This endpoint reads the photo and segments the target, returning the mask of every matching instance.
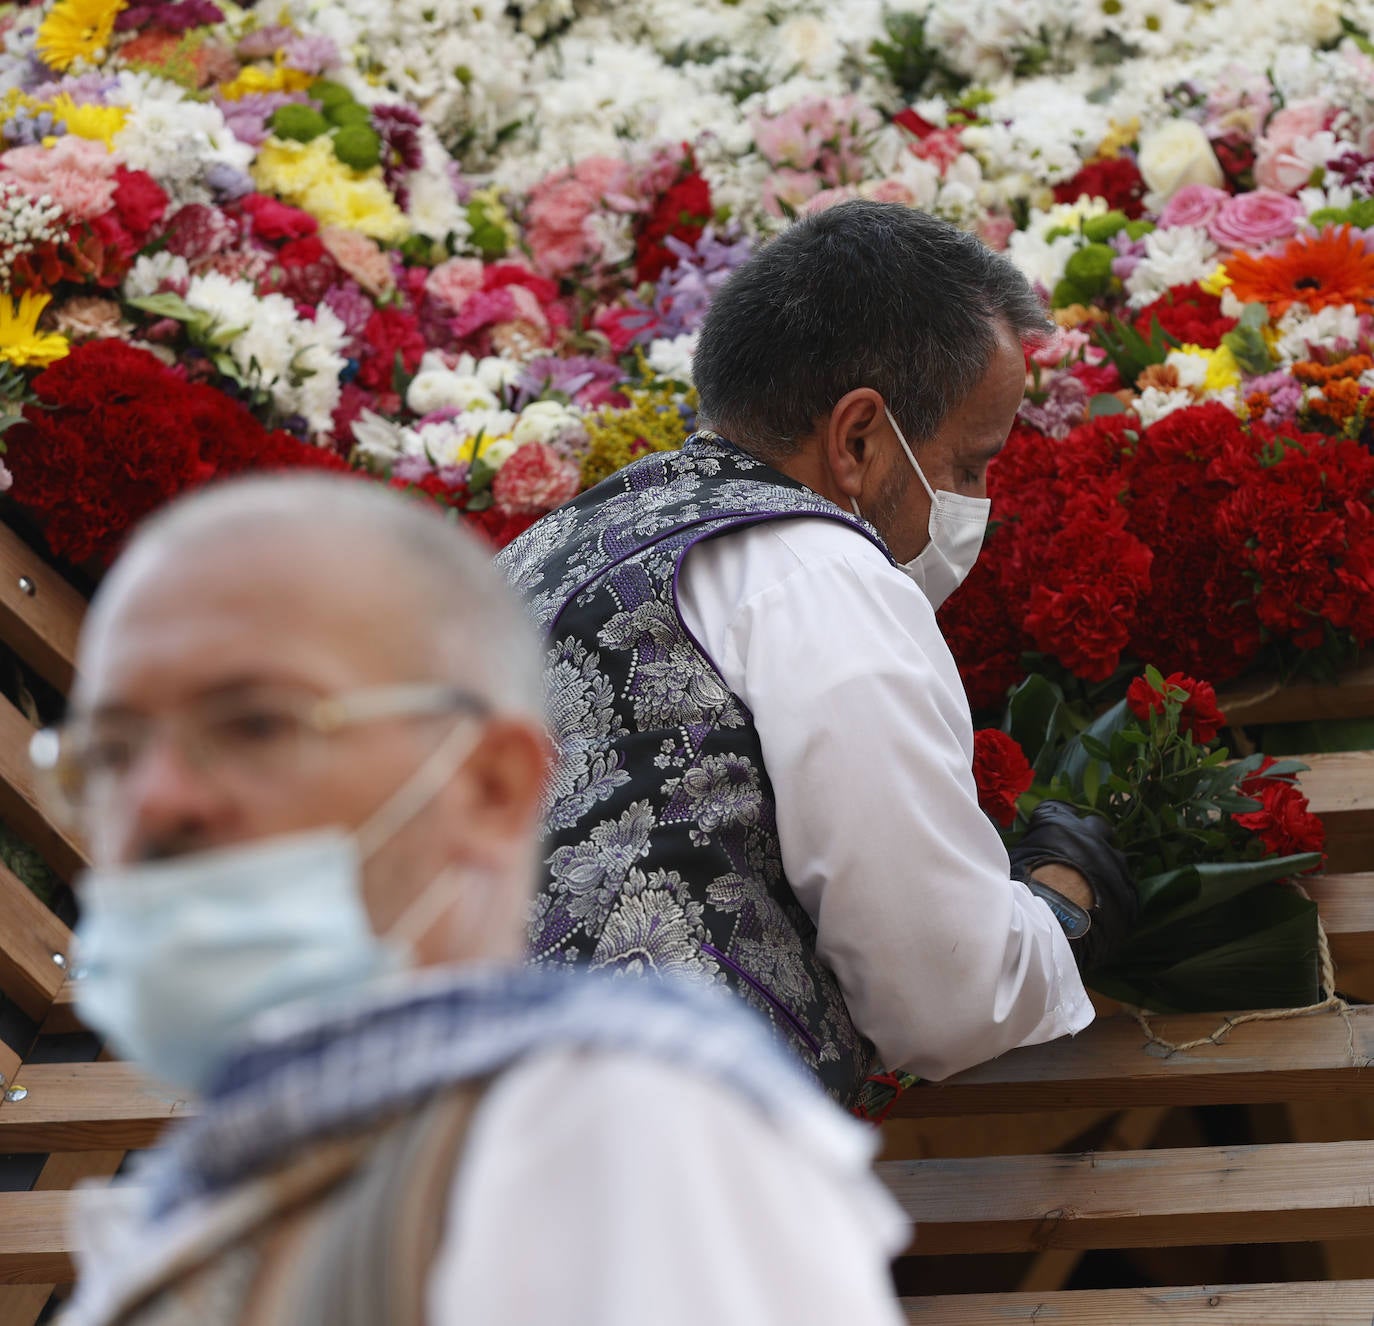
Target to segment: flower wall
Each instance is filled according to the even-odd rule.
[[[97,564],[113,556],[131,523],[180,490],[228,472],[304,465],[349,468],[441,501],[501,545],[549,509],[647,450],[678,445],[693,423],[690,350],[711,295],[752,250],[793,216],[861,196],[931,210],[1003,249],[1044,292],[1060,331],[1028,359],[1028,401],[993,474],[994,526],[973,578],[943,612],[975,706],[992,711],[1027,671],[1043,671],[1090,700],[1119,695],[1144,662],[1219,682],[1254,667],[1330,668],[1374,636],[1374,477],[1366,418],[1374,375],[1374,0],[920,0],[840,3],[534,0],[493,7],[460,0],[269,0],[244,9],[220,0],[51,0],[5,11],[0,72],[0,372],[8,500],[29,514],[57,556]]]

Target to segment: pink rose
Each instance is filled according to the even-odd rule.
[[[1159,216],[1160,228],[1170,228],[1180,226],[1205,227],[1231,196],[1225,190],[1204,184],[1189,184],[1179,189],[1166,203]]]
[[[1271,189],[1262,188],[1230,198],[1207,224],[1208,233],[1220,247],[1227,249],[1256,249],[1293,236],[1305,212],[1296,199]]]
[[[541,515],[570,500],[576,493],[580,484],[579,469],[544,442],[534,441],[523,444],[501,466],[493,479],[492,490],[495,508],[504,515]]]

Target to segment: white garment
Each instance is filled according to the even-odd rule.
[[[752,710],[776,801],[783,864],[788,878],[817,928],[817,952],[834,971],[857,1027],[874,1042],[882,1063],[935,1081],[1021,1045],[1043,1042],[1087,1027],[1094,1015],[1062,929],[1045,903],[1012,878],[1001,839],[979,807],[972,772],[972,720],[958,671],[923,592],[870,542],[836,520],[799,518],[771,521],[707,541],[688,553],[678,583],[680,613],[730,689]]]
[[[726,1085],[656,1059],[623,1051],[555,1050],[531,1056],[499,1076],[477,1108],[451,1190],[444,1233],[429,1273],[426,1316],[429,1326],[825,1326],[852,1321],[871,1326],[901,1326],[887,1263],[910,1240],[910,1224],[870,1171],[878,1132],[855,1122],[821,1097],[777,1123]],[[160,1268],[203,1240],[235,1206],[235,1191],[186,1209],[150,1237],[142,1223],[142,1189],[130,1182],[78,1191],[74,1222],[79,1288],[63,1326],[98,1323],[131,1284],[155,1282]]]
[[[889,1326],[900,1323],[887,1263],[910,1239],[910,1225],[869,1169],[878,1133],[823,1103],[801,1135],[787,1135],[734,1092],[677,1068],[624,1054],[561,1052],[510,1072],[492,1091],[474,1122],[429,1287],[430,1326],[550,1326],[830,1326],[850,1322]]]

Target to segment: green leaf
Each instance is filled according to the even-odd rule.
[[[1100,748],[1105,750],[1104,741],[1110,739],[1113,733],[1120,730],[1129,715],[1124,698],[1102,714],[1081,734],[1069,742],[1058,763],[1057,770],[1065,775],[1072,786],[1081,788],[1084,768],[1091,758],[1103,759],[1101,755],[1094,756],[1083,746],[1086,738],[1097,743]],[[1113,773],[1111,769],[1102,769],[1101,773],[1105,775]]]
[[[1088,806],[1096,807],[1101,784],[1101,766],[1096,763],[1090,762],[1084,767],[1083,782],[1083,795]]]
[[[1126,413],[1128,407],[1116,396],[1109,393],[1099,393],[1090,398],[1087,409],[1088,418],[1093,418]]]
[[[181,296],[172,291],[168,291],[144,297],[129,299],[123,301],[130,307],[153,314],[159,317],[165,317],[188,323],[197,317],[197,311],[192,309]]]
[[[1054,766],[1061,734],[1065,723],[1062,691],[1041,674],[1031,673],[1012,693],[1008,701],[1003,727],[1021,746],[1032,766],[1038,779],[1048,777]]]
[[[1306,853],[1248,861],[1208,861],[1185,866],[1181,870],[1191,873],[1196,885],[1189,896],[1183,896],[1178,885],[1169,885],[1171,894],[1166,906],[1162,902],[1152,902],[1147,908],[1144,900],[1147,887],[1159,892],[1161,885],[1143,880],[1137,882],[1137,892],[1142,896],[1142,909],[1150,912],[1149,924],[1139,925],[1129,941],[1130,947],[1152,943],[1158,934],[1198,914],[1264,885],[1288,878],[1308,870],[1321,859],[1318,853]]]

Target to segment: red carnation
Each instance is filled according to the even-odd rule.
[[[239,205],[251,220],[253,234],[269,241],[300,239],[316,234],[319,228],[316,218],[307,212],[260,193],[250,193],[242,199]]]
[[[690,245],[698,240],[711,217],[713,207],[709,184],[696,168],[692,155],[689,151],[684,162],[685,173],[659,197],[641,226],[636,241],[636,277],[638,281],[656,281],[663,271],[676,264],[678,258],[665,244],[670,236]]]
[[[391,389],[397,354],[406,373],[414,373],[428,346],[415,316],[399,308],[379,308],[370,317],[364,333],[366,350],[357,378],[360,385],[375,391]]]
[[[1308,801],[1291,778],[1268,776],[1266,772],[1276,761],[1266,756],[1258,769],[1243,779],[1238,789],[1240,794],[1260,802],[1259,810],[1232,815],[1238,825],[1258,835],[1269,853],[1280,856],[1308,852],[1321,852],[1324,848],[1324,827],[1320,818],[1308,809]],[[1320,869],[1320,863],[1311,869]]]
[[[1034,773],[1020,745],[1008,734],[998,729],[982,729],[974,732],[973,772],[980,807],[994,822],[1003,827],[1009,826],[1015,819],[1018,798],[1029,789],[1034,780]]]
[[[1144,307],[1135,317],[1134,326],[1139,333],[1149,339],[1156,321],[1164,332],[1183,344],[1194,344],[1207,349],[1219,347],[1223,337],[1237,326],[1236,320],[1222,314],[1220,297],[1206,293],[1197,283],[1173,286],[1157,299]]]
[[[1119,156],[1086,164],[1069,180],[1055,186],[1053,192],[1057,203],[1075,203],[1080,196],[1099,197],[1106,200],[1110,208],[1123,212],[1130,219],[1137,219],[1143,215],[1146,185],[1135,162],[1127,156]]]
[[[1225,719],[1217,707],[1215,691],[1211,684],[1199,681],[1175,671],[1163,680],[1164,691],[1156,690],[1142,674],[1130,683],[1126,698],[1132,713],[1143,722],[1148,722],[1152,715],[1164,713],[1167,698],[1183,699],[1178,724],[1182,733],[1193,735],[1199,745],[1210,744],[1225,724]]]
[[[14,476],[13,499],[36,517],[52,552],[75,563],[112,560],[130,529],[142,518],[183,491],[218,476],[242,471],[294,467],[346,469],[339,457],[307,445],[286,434],[269,432],[242,406],[210,386],[186,382],[152,354],[115,339],[89,341],[38,375],[33,386],[42,406],[26,408],[25,419],[8,434],[7,462]]]
[[[155,226],[164,218],[170,201],[169,197],[151,176],[144,171],[129,170],[121,166],[116,168],[115,177],[114,206],[123,227],[136,240],[135,247],[141,247]]]

